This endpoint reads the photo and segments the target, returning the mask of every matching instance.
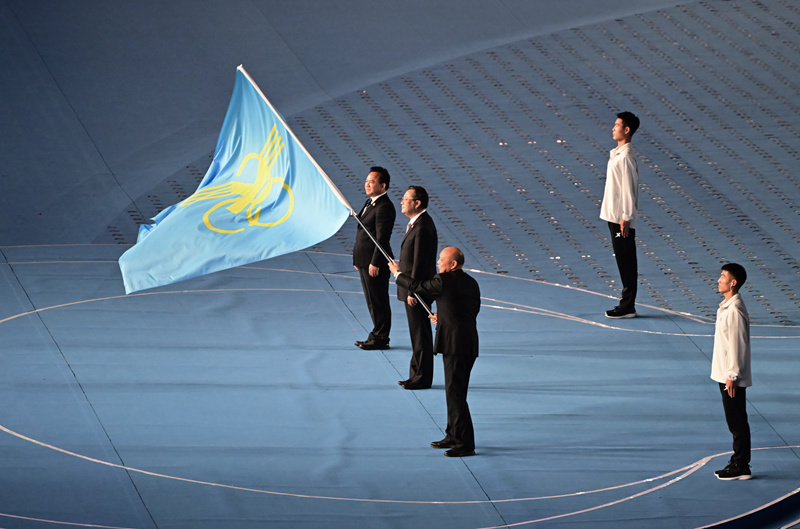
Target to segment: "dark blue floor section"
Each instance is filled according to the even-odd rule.
[[[800,517],[796,509],[800,470],[800,356],[800,297],[795,289],[800,268],[798,141],[800,118],[800,8],[787,0],[620,3],[611,9],[580,1],[542,7],[525,2],[408,4],[354,2],[343,6],[306,2],[276,6],[269,2],[139,2],[128,5],[0,0],[0,53],[3,128],[0,210],[0,400],[0,528],[65,527],[156,528],[371,527],[402,528],[577,527],[606,528],[793,527]],[[135,241],[137,225],[192,193],[206,170],[240,62],[286,115],[294,131],[350,201],[359,205],[367,166],[385,164],[393,175],[390,197],[396,202],[411,183],[427,187],[441,245],[461,246],[484,295],[479,324],[482,351],[473,372],[469,401],[476,426],[477,457],[454,461],[428,445],[442,436],[446,421],[440,359],[431,390],[406,392],[395,383],[406,377],[411,347],[402,306],[395,301],[391,350],[366,352],[352,346],[372,327],[350,257],[355,225],[349,220],[336,236],[308,250],[125,297],[116,259]],[[742,294],[752,316],[754,387],[748,391],[754,480],[723,483],[712,474],[728,460],[730,443],[716,386],[709,376],[719,266],[728,260],[744,263],[750,276]],[[617,321],[603,317],[620,293],[607,230],[597,217],[614,114],[625,108],[643,117],[634,141],[640,153],[639,318]],[[385,28],[387,17],[396,22],[381,47],[366,29]],[[399,222],[392,242],[397,254],[403,223]]]
[[[710,325],[660,310],[620,325],[597,316],[607,301],[593,293],[507,276],[477,272],[485,299],[480,321],[482,348],[469,396],[477,429],[478,457],[454,462],[426,445],[442,436],[445,419],[440,363],[431,391],[405,392],[394,383],[404,377],[410,352],[405,323],[396,309],[392,350],[366,353],[349,345],[364,334],[368,317],[347,255],[300,253],[133,296],[123,296],[115,263],[121,246],[66,247],[3,248],[15,275],[3,281],[4,299],[18,299],[1,324],[6,345],[3,393],[9,405],[3,424],[5,515],[117,527],[254,527],[258,526],[489,527],[535,521],[548,527],[700,527],[755,509],[796,489],[797,448],[785,448],[797,436],[796,413],[789,379],[798,333],[768,328],[754,330],[760,383],[750,394],[756,480],[736,483],[720,482],[711,472],[727,460],[728,441],[714,384],[709,381]],[[3,527],[35,527],[31,521],[8,518]]]

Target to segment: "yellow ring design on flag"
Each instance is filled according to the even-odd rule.
[[[290,218],[294,205],[294,196],[290,187],[283,179],[272,175],[272,168],[285,145],[274,124],[266,142],[260,153],[251,153],[244,157],[236,174],[237,179],[252,159],[258,163],[255,181],[251,183],[236,181],[209,187],[198,191],[184,201],[180,208],[199,201],[223,199],[209,209],[203,216],[204,225],[210,230],[220,233],[230,234],[242,232],[245,228],[230,230],[216,227],[209,216],[217,210],[225,206],[234,215],[240,214],[245,208],[249,226],[272,227],[280,224]],[[266,201],[277,184],[279,188],[278,193],[282,190],[286,191],[289,203],[286,213],[278,220],[271,222],[260,222],[261,212],[259,205]]]

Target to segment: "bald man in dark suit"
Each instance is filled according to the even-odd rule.
[[[368,308],[374,326],[366,340],[354,342],[356,346],[364,350],[389,349],[389,335],[391,327],[391,313],[389,293],[389,271],[386,258],[359,223],[357,230],[353,254],[353,265],[359,272]],[[396,216],[395,207],[386,194],[390,181],[389,172],[384,168],[376,166],[371,168],[365,181],[365,192],[369,197],[359,216],[360,221],[389,255],[393,257],[390,240]]]
[[[430,317],[436,324],[435,353],[441,353],[443,357],[447,406],[447,421],[446,436],[441,440],[430,443],[433,448],[446,448],[445,455],[451,457],[463,457],[475,455],[474,429],[467,401],[468,387],[472,368],[477,357],[479,348],[476,317],[480,310],[480,291],[478,283],[462,269],[464,262],[463,252],[456,247],[448,247],[441,251],[437,264],[439,273],[429,280],[421,281],[400,272],[399,266],[393,261],[388,265],[396,281],[410,292],[428,295],[436,300],[437,312]]]
[[[438,241],[435,223],[426,210],[429,200],[427,191],[422,186],[410,186],[405,193],[401,202],[401,212],[409,218],[405,236],[401,245],[399,265],[401,272],[420,280],[431,279],[436,273],[436,265]],[[434,368],[433,357],[433,336],[427,310],[419,300],[404,287],[398,283],[397,288],[397,298],[404,303],[408,322],[412,351],[408,378],[397,382],[402,388],[409,390],[429,389],[432,384]],[[421,295],[422,301],[430,307],[432,300],[429,296]]]

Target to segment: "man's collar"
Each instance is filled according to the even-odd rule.
[[[738,296],[739,298],[739,294],[740,293],[736,292],[729,298],[722,301],[719,306],[724,307],[731,304]]]
[[[420,216],[428,210],[424,209],[421,211],[413,217],[409,219],[409,224],[413,225]]]
[[[629,142],[622,145],[619,145],[615,148],[611,150],[612,155],[620,154],[621,153],[631,148],[631,143]]]

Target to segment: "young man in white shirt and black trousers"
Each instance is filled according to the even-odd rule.
[[[749,466],[751,449],[750,430],[746,410],[746,388],[752,385],[750,362],[751,354],[749,324],[749,315],[739,292],[747,277],[744,267],[735,263],[730,263],[723,266],[718,283],[718,291],[725,297],[717,312],[712,362],[711,379],[719,383],[727,425],[733,437],[733,453],[727,466],[723,469],[715,472],[718,478],[724,480],[744,480],[752,478]]]
[[[638,282],[638,266],[636,252],[635,230],[638,216],[638,191],[639,181],[636,154],[631,145],[632,137],[639,127],[639,118],[629,111],[619,113],[612,129],[612,137],[619,145],[611,151],[607,167],[607,175],[603,199],[601,206],[600,218],[608,222],[611,235],[612,246],[620,274],[622,286],[621,300],[616,308],[606,311],[608,318],[631,318],[636,316],[635,305]]]

